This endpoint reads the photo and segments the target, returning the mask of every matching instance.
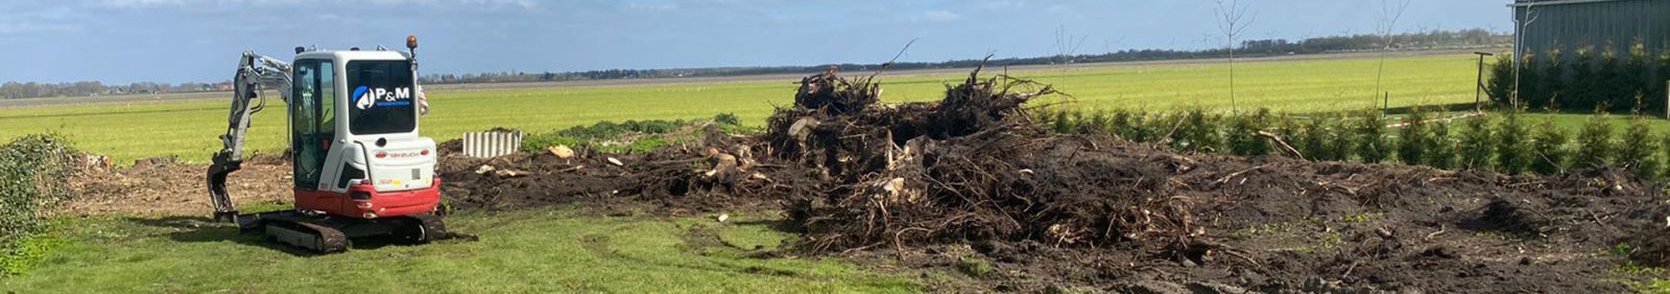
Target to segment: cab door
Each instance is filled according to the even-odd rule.
[[[295,187],[308,190],[315,190],[319,188],[324,164],[335,137],[335,87],[334,66],[330,60],[304,59],[296,62],[293,66],[293,93],[290,105],[292,140],[293,161]]]

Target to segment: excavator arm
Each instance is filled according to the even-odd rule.
[[[228,175],[240,169],[243,158],[244,145],[252,115],[262,110],[266,104],[263,88],[278,91],[282,100],[288,102],[292,83],[290,63],[249,52],[244,52],[233,81],[233,93],[226,132],[219,137],[224,147],[213,155],[212,164],[208,170],[208,185],[216,221],[238,222],[238,210],[227,193],[226,182]]]

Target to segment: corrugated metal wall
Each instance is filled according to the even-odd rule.
[[[1528,54],[1541,54],[1557,47],[1568,56],[1578,48],[1591,45],[1598,55],[1610,43],[1621,56],[1638,38],[1654,54],[1667,47],[1670,38],[1670,0],[1614,0],[1610,1],[1577,1],[1567,4],[1540,4],[1529,7],[1536,20],[1521,30],[1523,51]],[[1514,18],[1525,21],[1527,7],[1514,7]]]

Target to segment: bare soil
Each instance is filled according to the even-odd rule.
[[[90,166],[73,180],[72,188],[78,192],[78,198],[64,203],[60,213],[74,215],[97,215],[112,214],[142,216],[210,215],[213,209],[207,190],[207,166],[182,163],[171,157],[140,159],[129,167],[115,168],[105,164]],[[244,204],[262,202],[291,202],[293,182],[291,176],[292,168],[286,159],[271,155],[257,154],[247,159],[240,170],[229,177],[227,189],[235,203]]]

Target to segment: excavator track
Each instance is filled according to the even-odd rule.
[[[287,219],[265,219],[264,229],[267,236],[279,242],[307,249],[321,253],[333,253],[346,251],[349,245],[349,239],[343,232],[329,226],[309,222],[305,220]]]
[[[411,244],[418,244],[427,243],[433,241],[446,239],[450,236],[441,217],[432,215],[423,215],[406,217],[398,226],[396,234],[403,242]]]

